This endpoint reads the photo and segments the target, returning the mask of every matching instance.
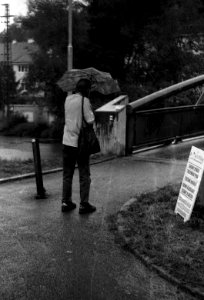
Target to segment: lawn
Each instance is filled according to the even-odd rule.
[[[33,159],[29,159],[24,161],[23,160],[13,159],[15,160],[10,160],[0,159],[0,178],[5,178],[23,174],[30,173],[34,172],[34,164]],[[57,157],[53,160],[42,160],[41,165],[42,163],[42,171],[48,170],[50,169],[62,167],[62,159],[61,157]]]
[[[0,157],[0,179],[3,178],[12,177],[12,176],[24,174],[31,173],[35,172],[33,159],[23,160],[17,159],[11,160],[1,159]],[[62,157],[57,156],[53,159],[41,159],[42,172],[43,171],[49,170],[57,168],[62,168]],[[91,156],[91,160],[94,161],[98,159],[105,157],[99,153]]]
[[[179,280],[184,285],[200,291],[204,293],[204,230],[204,212],[201,207],[195,206],[190,221],[184,223],[182,218],[174,213],[176,203],[179,192],[180,185],[174,185],[165,187],[155,192],[142,194],[136,197],[134,202],[130,205],[127,211],[120,212],[125,222],[125,231],[124,229],[125,238],[128,248],[148,260],[153,264],[162,269],[170,275]],[[111,219],[111,229],[115,231],[117,237],[117,226],[113,227],[113,220],[117,221],[117,215]],[[119,240],[121,244],[123,242]]]

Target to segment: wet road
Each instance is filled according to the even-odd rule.
[[[145,267],[130,253],[121,248],[115,241],[115,237],[108,229],[107,217],[111,214],[117,212],[124,203],[138,193],[150,191],[167,184],[181,181],[185,167],[185,160],[179,161],[171,159],[170,152],[179,154],[182,143],[175,148],[167,147],[137,154],[130,157],[120,158],[91,167],[92,180],[90,201],[97,206],[97,212],[89,216],[80,216],[77,210],[69,214],[62,214],[60,210],[61,190],[61,173],[46,175],[44,179],[44,185],[49,194],[48,199],[42,200],[33,199],[36,191],[34,179],[25,180],[0,186],[0,256],[1,260],[0,279],[0,299],[6,300],[14,299],[59,300],[57,299],[108,300],[122,299],[155,300],[189,300],[194,298],[179,291],[175,287],[163,280]],[[79,192],[78,175],[76,170],[73,186],[73,199],[78,205],[79,201]],[[188,150],[183,150],[188,157]],[[187,149],[192,146],[186,143]],[[169,155],[160,154],[165,152]]]
[[[8,137],[0,136],[0,158],[9,160],[14,159],[26,160],[31,159],[33,158],[32,145],[32,139],[30,138],[24,138]],[[40,143],[40,149],[41,157],[42,159],[47,158],[45,159],[53,158],[57,155],[61,156],[61,151],[62,147],[60,143]]]

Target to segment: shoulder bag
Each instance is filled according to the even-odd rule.
[[[78,143],[78,150],[79,154],[87,154],[89,155],[94,154],[100,152],[100,145],[95,133],[94,129],[92,124],[87,123],[84,116],[84,97],[82,97],[82,124],[79,136]]]

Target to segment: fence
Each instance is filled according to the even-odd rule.
[[[127,125],[126,130],[127,134],[126,145],[126,154],[130,154],[135,149],[146,146],[153,145],[160,143],[168,143],[175,139],[189,137],[204,134],[204,105],[181,106],[170,108],[151,109],[147,110],[140,110],[145,106],[154,102],[164,100],[169,97],[202,84],[204,83],[204,75],[202,75],[192,79],[179,83],[167,88],[130,103],[127,107]]]
[[[134,112],[131,116],[131,122],[129,121],[130,130],[134,131],[130,139],[130,133],[129,136],[129,149],[133,150],[141,147],[153,145],[161,143],[167,143],[172,141],[176,139],[180,139],[199,135],[204,134],[204,105],[197,106],[185,106],[173,108],[168,108]]]

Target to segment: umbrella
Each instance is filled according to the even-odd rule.
[[[57,83],[60,88],[64,91],[66,92],[75,90],[77,82],[81,79],[87,79],[91,80],[92,85],[91,91],[96,91],[102,94],[106,95],[118,92],[120,92],[120,89],[117,80],[113,79],[110,73],[100,71],[92,67],[84,69],[73,69],[69,71],[66,71],[62,77],[61,77]]]

